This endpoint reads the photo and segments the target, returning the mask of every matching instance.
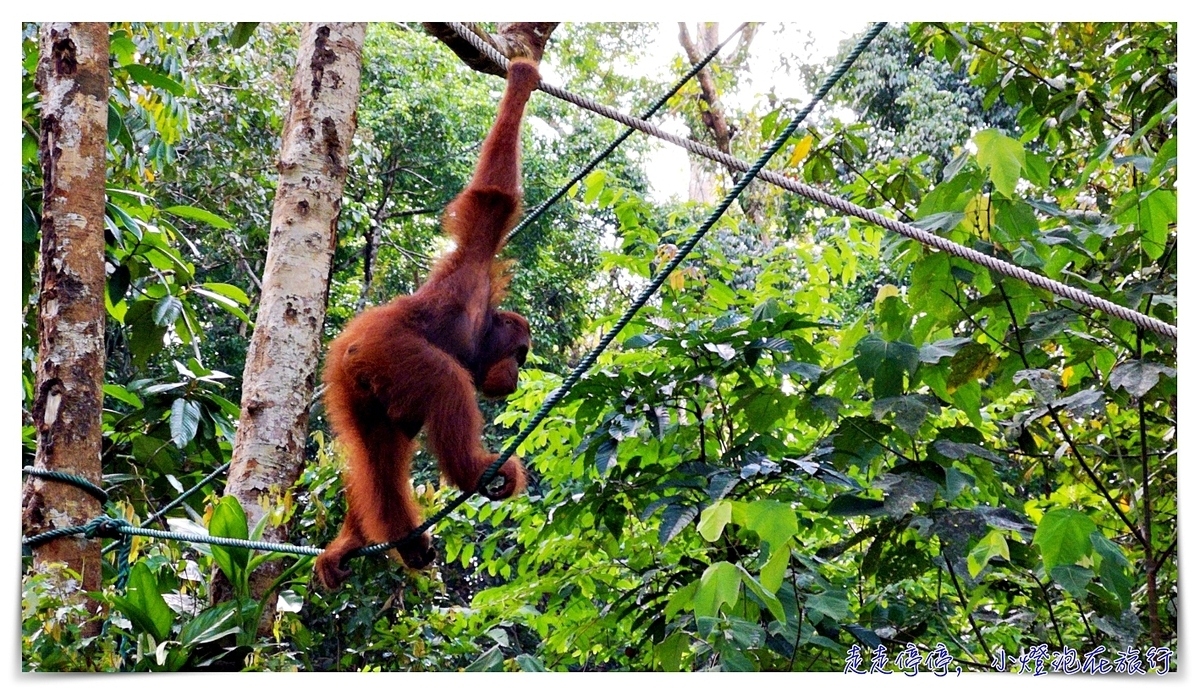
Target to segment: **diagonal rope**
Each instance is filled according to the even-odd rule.
[[[210,473],[189,489],[181,493],[173,500],[156,512],[145,519],[138,527],[146,527],[163,516],[171,510],[183,502],[194,493],[228,470],[231,464],[227,462]],[[108,553],[118,545],[114,543],[104,548],[101,553]]]
[[[1072,287],[1011,263],[964,246],[910,224],[887,218],[875,212],[778,173],[763,170],[757,174],[763,180],[845,214],[859,218],[919,242],[1059,296],[1132,323],[1137,326],[1177,340],[1177,328],[1165,322],[1077,288]],[[745,172],[752,168],[749,164],[719,150],[667,132],[649,123],[587,98],[543,82],[538,83],[541,91],[683,148],[692,153],[717,162],[729,168]],[[498,51],[461,24],[450,22],[449,26],[476,48],[507,70],[507,60]]]
[[[552,205],[567,194],[569,190],[616,150],[623,142],[638,129],[628,126],[625,131],[583,167],[565,184],[528,214],[505,236],[505,244],[535,221]],[[666,93],[653,105],[641,115],[641,119],[649,119],[672,97],[709,63],[715,58],[725,45],[741,33],[748,23],[744,22],[699,61]]]
[[[614,325],[568,376],[561,385],[552,392],[522,429],[482,474],[476,491],[463,491],[452,501],[403,538],[395,541],[367,546],[346,555],[350,557],[379,553],[412,542],[427,530],[445,518],[478,491],[483,490],[496,476],[504,463],[592,366],[609,345],[722,216],[768,161],[787,141],[800,124],[849,69],[869,44],[887,24],[878,22],[860,39],[850,53],[824,81],[807,106],[798,113],[778,137],[767,146],[757,161],[749,167],[691,237],[681,245],[673,258],[659,269],[650,282]],[[460,23],[447,23],[462,37],[507,71],[508,60]]]

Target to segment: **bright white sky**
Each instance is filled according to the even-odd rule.
[[[839,43],[862,32],[868,24],[858,19],[821,17],[799,24],[768,23],[759,29],[751,44],[748,77],[739,84],[736,92],[720,94],[723,102],[740,109],[748,109],[765,98],[765,94],[773,88],[779,98],[806,99],[809,95],[797,78],[789,75],[780,66],[780,55],[796,56],[807,63],[822,63],[836,53]],[[657,202],[665,202],[673,197],[686,198],[688,182],[687,154],[682,149],[654,139],[646,167],[651,186],[651,198]],[[667,72],[674,56],[683,53],[678,38],[678,23],[659,23],[660,30],[649,54],[637,67],[666,81],[676,79],[679,75]],[[686,129],[678,119],[665,119],[655,122],[671,132],[686,136]],[[718,33],[722,40],[738,25],[733,22],[721,23]],[[733,50],[734,41],[724,51]]]

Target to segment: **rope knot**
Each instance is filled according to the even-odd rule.
[[[88,539],[98,537],[102,538],[121,539],[124,534],[120,533],[122,529],[132,526],[130,522],[121,518],[115,518],[102,515],[91,520],[85,525],[84,534]]]

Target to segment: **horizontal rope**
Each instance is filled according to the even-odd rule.
[[[176,498],[161,509],[148,517],[138,527],[145,527],[157,520],[184,501],[194,493],[228,470],[231,464],[227,462],[210,473],[189,489],[179,494]],[[109,552],[115,548],[115,544],[106,547],[102,550],[103,554]]]
[[[756,175],[761,179],[832,209],[864,220],[924,244],[1089,307],[1130,322],[1140,327],[1177,340],[1177,328],[1160,320],[1044,276],[998,258],[984,254],[912,225],[882,216],[878,213],[776,172],[762,171]],[[742,172],[749,171],[750,164],[709,146],[668,133],[650,123],[589,99],[541,81],[538,88],[545,93],[685,149],[690,152]],[[447,23],[461,36],[490,58],[507,69],[507,61],[498,51],[461,24]]]
[[[108,502],[108,495],[104,490],[82,476],[48,469],[27,466],[22,469],[25,474],[44,479],[52,480],[73,486],[89,494],[103,505]]]
[[[225,546],[309,556],[315,556],[323,552],[321,548],[217,536],[166,531],[133,526],[128,520],[101,515],[83,525],[66,527],[49,531],[22,539],[22,544],[29,547],[35,547],[58,538],[74,535],[81,535],[87,537],[121,538],[131,536],[139,536],[196,543],[213,544]]]

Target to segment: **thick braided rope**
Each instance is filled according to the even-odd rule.
[[[103,505],[108,502],[108,494],[102,489],[87,479],[80,476],[59,471],[27,466],[22,469],[25,474],[40,478],[52,480],[71,485],[89,494]]]
[[[771,157],[783,146],[800,124],[849,69],[858,57],[887,24],[878,22],[863,36],[845,59],[825,80],[807,106],[795,116],[781,134],[765,149],[760,157],[735,184],[692,236],[681,245],[673,258],[659,269],[647,286],[612,327],[559,386],[545,400],[529,421],[482,474],[476,491],[465,491],[402,539],[364,547],[346,555],[351,557],[378,553],[410,543],[469,499],[477,491],[482,491],[497,475],[500,468],[549,413],[594,364],[603,352],[727,210]],[[509,65],[506,59],[462,24],[448,23],[458,34],[506,70]]]
[[[23,545],[34,547],[54,539],[74,535],[83,535],[89,537],[98,537],[119,538],[133,536],[140,536],[196,543],[202,543],[298,555],[315,556],[322,552],[321,548],[249,540],[217,536],[166,531],[133,526],[128,520],[104,516],[99,516],[83,525],[55,529],[22,540]]]
[[[576,173],[567,183],[562,186],[551,196],[526,215],[505,237],[506,243],[534,222],[552,205],[564,196],[569,190],[609,156],[629,137],[635,132],[636,128],[628,127],[624,132]],[[664,95],[641,115],[641,119],[649,119],[672,97],[709,63],[714,59],[727,43],[740,34],[746,23],[742,23],[721,42],[699,61]]]
[[[258,541],[216,536],[165,531],[124,525],[116,531],[122,535],[142,536],[196,543],[203,543],[257,550],[309,556],[317,556],[324,550],[316,547]]]
[[[1130,322],[1140,327],[1171,338],[1177,338],[1177,328],[1165,322],[1067,285],[998,258],[984,254],[909,224],[887,218],[875,212],[778,173],[764,171],[757,174],[762,179],[825,206],[864,220],[917,241],[1057,295]],[[744,172],[750,169],[749,164],[716,149],[666,132],[647,122],[544,82],[538,83],[541,91],[683,148],[692,153]],[[494,61],[507,69],[507,60],[497,51],[460,23],[447,23],[462,37]]]

